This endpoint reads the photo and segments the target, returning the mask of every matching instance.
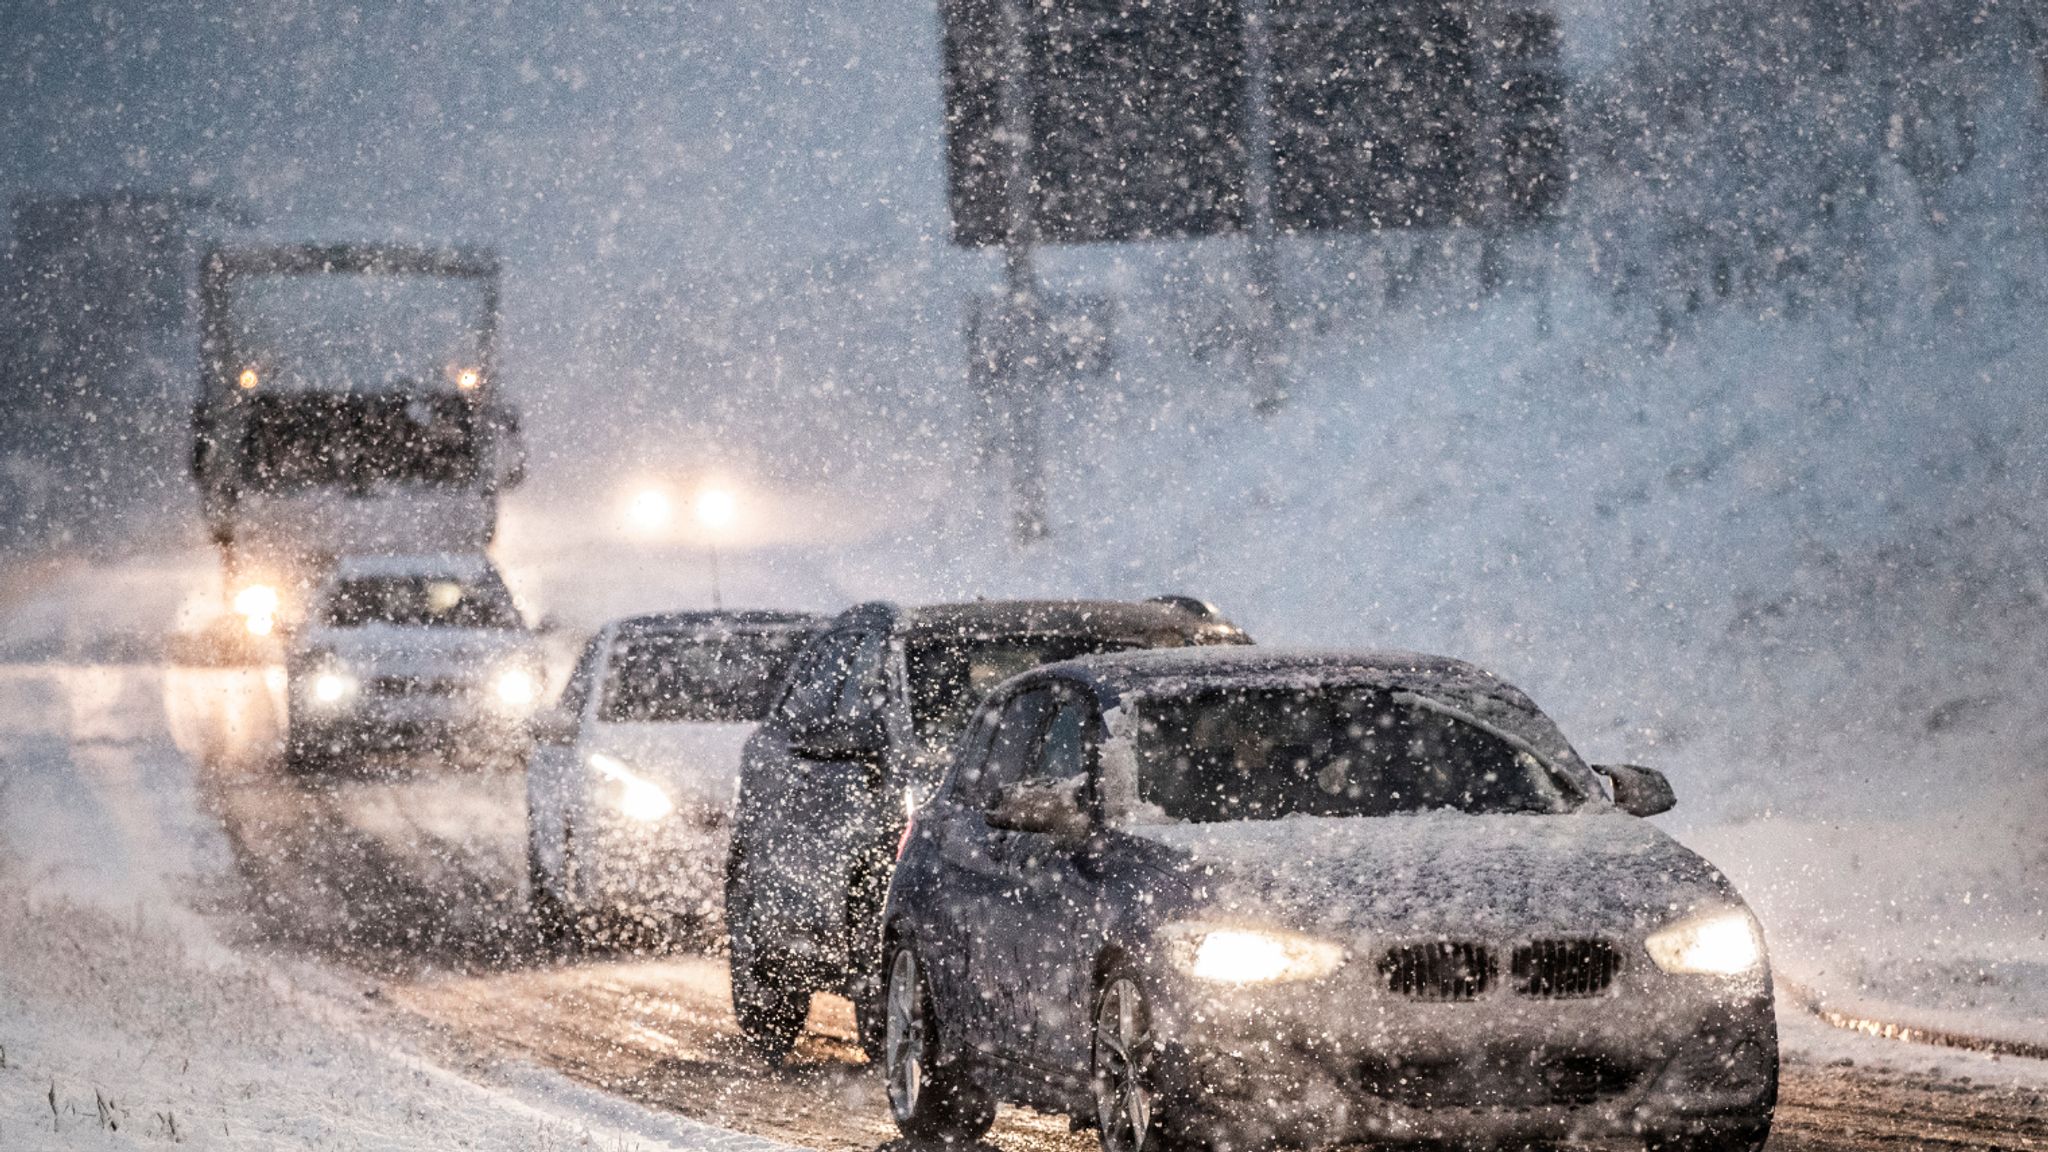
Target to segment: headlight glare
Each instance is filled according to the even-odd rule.
[[[1345,949],[1331,942],[1287,932],[1185,925],[1168,929],[1169,953],[1177,967],[1195,978],[1211,982],[1245,985],[1317,979],[1337,970],[1345,962]]]
[[[353,694],[358,686],[354,676],[343,670],[331,669],[316,673],[311,682],[311,693],[315,701],[324,704],[336,704]]]
[[[602,753],[594,753],[587,757],[588,767],[602,778],[616,786],[612,799],[614,807],[624,816],[639,823],[656,823],[674,812],[674,802],[662,787],[632,771],[617,759]]]
[[[1658,967],[1669,973],[1726,976],[1742,975],[1756,968],[1763,960],[1763,940],[1753,917],[1738,907],[1695,916],[1649,935],[1644,945]]]
[[[531,672],[521,667],[512,667],[501,670],[494,679],[493,688],[497,700],[508,708],[521,709],[532,706],[538,696],[538,683]]]

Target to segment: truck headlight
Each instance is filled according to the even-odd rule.
[[[493,681],[493,692],[499,703],[510,709],[523,709],[531,707],[537,698],[539,686],[535,676],[528,670],[522,667],[512,667],[499,670]]]
[[[233,610],[243,617],[247,631],[252,635],[263,636],[272,633],[281,605],[281,595],[274,586],[253,582],[237,591],[232,601]]]
[[[612,800],[614,807],[628,818],[641,823],[656,823],[674,812],[674,802],[662,787],[632,771],[617,759],[602,753],[593,753],[586,758],[591,770],[616,787]]]
[[[1332,942],[1287,932],[1175,924],[1167,929],[1168,954],[1177,968],[1201,980],[1240,985],[1308,980],[1330,975],[1346,961],[1345,948]]]
[[[1734,908],[1698,915],[1651,934],[1645,941],[1645,948],[1657,966],[1668,973],[1733,976],[1754,970],[1763,959],[1763,940],[1753,917],[1744,909]]]

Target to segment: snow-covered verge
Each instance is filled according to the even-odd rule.
[[[2048,850],[2040,836],[2040,814],[2048,808],[2048,780],[2036,780],[2028,789],[1969,801],[1910,820],[1828,820],[1769,817],[1688,832],[1690,845],[1721,863],[1764,919],[1776,967],[1796,995],[1857,1019],[2005,1042],[2035,1049],[2048,1048]]]
[[[162,676],[152,668],[0,667],[0,1149],[141,1148],[177,1144],[194,1148],[575,1149],[686,1148],[762,1152],[774,1145],[613,1100],[536,1069],[514,1065],[481,1069],[482,1081],[448,1071],[371,1016],[355,985],[311,965],[232,951],[200,910],[231,898],[226,849],[196,793],[193,771],[165,731]]]

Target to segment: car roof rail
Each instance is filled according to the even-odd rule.
[[[1174,607],[1188,612],[1204,620],[1225,622],[1225,617],[1214,605],[1197,597],[1181,594],[1163,594],[1148,598],[1147,603],[1159,604]]]

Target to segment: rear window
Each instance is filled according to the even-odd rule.
[[[939,634],[916,638],[907,645],[906,654],[914,726],[925,743],[936,744],[951,740],[963,729],[972,712],[990,688],[1014,676],[1039,666],[1085,656],[1148,646],[1133,638],[1075,635],[979,635]]]
[[[323,618],[328,626],[345,628],[380,625],[468,628],[518,628],[524,626],[507,589],[495,573],[471,580],[428,576],[383,576],[350,578],[339,581],[324,607]]]
[[[1142,701],[1137,707],[1138,799],[1169,820],[1196,823],[1272,819],[1288,816],[1380,816],[1445,808],[1472,813],[1557,813],[1576,807],[1577,799],[1536,758],[1487,731],[1441,713],[1395,699],[1385,690],[1346,687],[1226,690]]]
[[[779,631],[635,636],[614,645],[602,706],[602,718],[609,722],[757,722],[765,717],[781,680],[806,637],[801,631]]]

